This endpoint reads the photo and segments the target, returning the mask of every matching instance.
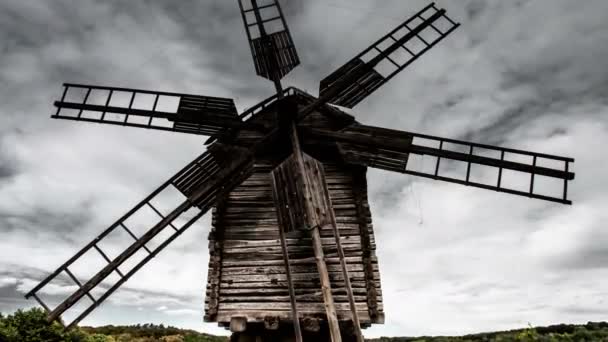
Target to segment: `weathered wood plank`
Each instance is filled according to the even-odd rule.
[[[206,302],[208,308],[214,285],[218,288],[217,315],[214,319],[225,324],[230,322],[229,317],[244,314],[249,322],[263,323],[266,316],[290,321],[289,297],[279,237],[279,222],[272,195],[270,172],[272,163],[262,167],[257,167],[250,177],[228,194],[224,202],[225,206],[221,221],[214,217],[212,224],[222,226],[222,240],[221,275],[217,276],[210,274],[208,278]],[[373,227],[366,192],[356,194],[352,187],[357,179],[354,171],[339,163],[323,163],[328,191],[335,213],[342,244],[345,248],[345,260],[348,272],[353,274],[351,285],[358,315],[363,325],[378,321],[381,314],[381,307],[375,320],[370,319],[369,285],[374,288],[377,303],[382,303],[382,296],[373,233]],[[294,287],[300,317],[316,319],[325,315],[315,260],[312,256],[311,241],[306,232],[290,232],[286,237],[286,243],[290,252],[290,264],[295,278]],[[350,320],[344,285],[334,240],[332,247],[333,234],[331,230],[319,229],[331,286],[331,291],[337,306],[338,320]],[[373,281],[365,278],[367,263],[371,265]],[[367,233],[369,253],[363,247],[363,232]],[[267,303],[284,305],[261,310]],[[301,311],[299,304],[317,304]],[[215,250],[217,246],[214,240],[210,240],[210,247]]]
[[[238,303],[219,303],[219,311],[228,310],[278,310],[290,312],[290,304],[287,302],[265,302],[261,303],[253,302],[248,303],[246,302],[242,302]],[[301,312],[325,312],[325,305],[322,303],[311,303],[307,302],[305,303],[298,303],[298,310]],[[334,303],[336,311],[346,311],[350,312],[349,304],[345,303]],[[357,311],[367,311],[367,303],[357,303],[355,304]]]
[[[227,217],[225,220],[227,227],[236,226],[250,225],[252,226],[260,224],[261,225],[271,225],[278,226],[278,220],[276,216],[270,218],[257,218],[245,217],[241,218],[231,217]],[[354,224],[360,222],[356,216],[338,216],[335,221],[339,224]],[[367,217],[366,220],[367,223],[371,223],[371,218]]]
[[[230,275],[222,274],[220,278],[222,282],[262,282],[266,281],[270,282],[277,281],[286,281],[286,274],[252,274],[242,275],[232,274]],[[292,277],[295,282],[319,282],[319,274],[315,272],[316,273],[300,273],[292,274]],[[334,272],[328,272],[328,275],[331,281],[337,286],[342,286],[344,278],[341,271]],[[363,272],[353,272],[348,275],[354,281],[358,280],[365,281],[367,275]],[[376,271],[373,276],[380,276]]]
[[[242,232],[261,231],[269,231],[278,229],[276,225],[264,224],[259,224],[255,225],[232,225],[228,226],[224,225],[225,230],[234,233]],[[360,227],[358,223],[341,223],[337,225],[341,232],[346,231],[360,231]],[[286,238],[291,239],[299,239],[310,238],[305,234],[293,233],[291,232],[286,235]],[[368,231],[371,232],[373,231],[373,224],[369,223],[367,226]],[[331,230],[321,230],[327,232],[331,232]]]
[[[250,295],[244,296],[232,296],[222,295],[220,299],[220,303],[228,303],[251,302],[290,302],[290,295],[278,296],[254,296]],[[298,303],[303,302],[301,303],[313,302],[322,303],[323,301],[322,293],[320,291],[317,293],[296,295],[295,297]],[[348,303],[348,295],[333,295],[334,302],[339,303]],[[364,294],[359,296],[354,296],[355,302],[367,303],[367,298]]]
[[[217,320],[219,322],[230,322],[230,317],[237,316],[246,317],[248,322],[262,322],[265,316],[276,316],[283,320],[287,320],[291,317],[289,311],[283,310],[255,310],[257,309],[249,310],[241,309],[233,310],[223,309],[218,313]],[[299,312],[303,318],[311,318],[315,319],[319,317],[319,311],[311,311]],[[362,323],[370,323],[369,315],[366,310],[359,311],[359,316]],[[346,310],[336,312],[339,320],[348,320],[350,316],[350,311]]]
[[[235,225],[224,227],[226,232],[233,235],[257,233],[266,234],[276,233],[277,226],[269,225],[245,225],[241,226]],[[356,227],[351,228],[344,228],[340,229],[341,236],[360,236],[361,230]],[[298,240],[309,239],[305,232],[290,232],[286,234],[286,239],[296,239]],[[328,237],[324,235],[334,236],[331,230],[321,230],[322,237]],[[241,239],[237,238],[226,238],[226,240],[253,240],[249,237]],[[368,234],[373,234],[373,227],[368,224]],[[265,239],[254,239],[257,240],[275,240],[279,237],[272,237]]]
[[[264,252],[246,253],[231,253],[223,252],[223,259],[230,260],[243,260],[247,259],[268,260],[276,260],[282,258],[282,253],[268,253]],[[293,257],[296,259],[310,257],[312,253],[306,252],[302,252],[300,253],[293,253]],[[359,250],[357,251],[350,251],[344,253],[348,257],[359,256],[363,256],[363,252]],[[335,252],[325,254],[329,257],[337,257],[337,253]]]
[[[258,253],[262,252],[269,253],[281,253],[281,246],[274,246],[266,246],[262,247],[258,246],[250,247],[224,247],[224,252],[228,254],[241,253]],[[313,248],[309,246],[298,244],[300,245],[293,245],[289,246],[289,251],[296,253],[302,253],[311,252]],[[343,246],[344,251],[361,251],[361,245],[357,243],[345,243]],[[335,245],[325,244],[323,246],[325,253],[331,253],[337,251],[337,247]]]
[[[271,239],[269,240],[225,240],[223,244],[225,248],[252,247],[262,247],[275,246],[280,244],[280,239]],[[311,240],[308,238],[298,239],[294,239],[286,238],[286,242],[288,246],[305,245],[310,244]],[[361,236],[344,236],[346,237],[341,237],[340,241],[343,243],[360,244],[361,240]],[[322,238],[322,244],[329,244],[336,241],[332,238]]]
[[[277,228],[277,224],[268,224],[264,222],[260,222],[257,224],[239,222],[235,221],[225,225],[224,228],[228,233],[236,233],[249,230],[254,232],[258,230],[263,231],[269,231]],[[355,226],[359,223],[351,221],[352,222],[341,222],[337,223],[343,228],[340,228],[340,233],[347,233],[353,231],[360,231],[359,226]],[[289,239],[295,239],[308,238],[307,234],[295,232],[290,232],[285,236]],[[373,226],[369,222],[368,227],[369,232],[373,232]],[[321,229],[321,232],[326,232],[332,234],[334,233],[331,230]],[[238,239],[231,239],[234,240],[240,240]],[[267,240],[273,240],[272,238]]]
[[[287,296],[289,292],[287,288],[235,288],[237,289],[221,288],[220,294],[228,296],[259,296],[263,295],[274,296]],[[319,293],[320,289],[314,288],[299,288],[294,290],[297,295],[307,295]],[[356,295],[363,296],[367,295],[367,290],[364,286],[359,288],[354,288],[352,292]],[[346,295],[345,288],[332,288],[332,293],[334,296],[341,295]],[[381,289],[378,290],[379,297],[381,297]]]
[[[222,274],[229,275],[261,274],[280,274],[286,272],[283,266],[262,266],[260,267],[238,267],[222,268]],[[312,270],[314,271],[315,264],[308,265],[295,265],[291,266],[292,273],[308,273]],[[364,265],[360,264],[347,264],[347,270],[350,272],[364,272]],[[341,271],[340,264],[328,265],[328,272],[337,272]],[[378,265],[373,265],[376,271],[378,269]]]
[[[250,230],[234,225],[225,228],[225,233],[224,235],[226,240],[274,240],[278,238],[278,231],[271,231],[274,229],[279,229],[275,226],[258,226],[256,227],[248,224],[243,227],[252,227]],[[360,236],[360,230],[356,229],[344,228],[340,230],[340,235],[345,237],[348,236]],[[306,233],[296,231],[287,233],[288,238],[293,239],[300,239],[307,238]],[[333,237],[333,232],[326,230],[320,230],[321,237]],[[371,226],[368,230],[369,235],[373,233],[373,229]]]
[[[213,320],[217,314],[220,292],[219,279],[221,278],[222,260],[223,238],[222,234],[223,230],[219,224],[219,235],[218,232],[218,225],[215,225],[210,234],[209,250],[210,254],[208,269],[208,282],[211,287],[208,291],[206,298],[208,299],[204,319],[208,321]],[[220,217],[224,209],[222,203],[218,203],[212,210],[212,217]]]
[[[371,261],[371,256],[375,248],[370,241],[370,234],[367,228],[367,224],[370,217],[369,205],[365,205],[368,199],[364,198],[367,188],[365,169],[359,168],[359,172],[356,172],[353,188],[356,197],[357,215],[361,229],[361,246],[363,250],[363,262],[366,286],[367,292],[369,315],[372,322],[377,321],[381,310],[379,306],[380,304],[374,283],[380,273],[373,269],[373,265]]]
[[[271,260],[255,260],[250,259],[246,260],[222,260],[222,268],[249,266],[247,267],[259,267],[266,266],[281,265],[281,261]],[[291,265],[315,265],[314,258],[310,257],[311,258],[290,259]],[[348,264],[362,263],[362,257],[346,257],[345,260]],[[339,264],[339,261],[337,257],[331,258],[326,256],[326,264]],[[375,256],[372,258],[372,262],[377,263],[377,259]]]
[[[276,289],[287,290],[287,283],[282,281],[272,282],[265,281],[261,282],[225,282],[221,283],[221,287],[222,291],[225,290],[248,289]],[[302,282],[294,282],[294,287],[297,289],[313,289],[317,290],[320,288],[318,284],[308,281]],[[364,281],[360,280],[353,280],[350,285],[354,288],[366,289],[368,284]],[[374,286],[376,289],[380,289],[380,280],[374,282]],[[336,287],[337,290],[345,290],[342,288]],[[209,283],[208,286],[212,286]]]

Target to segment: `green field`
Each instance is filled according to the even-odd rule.
[[[65,332],[58,323],[50,324],[46,322],[44,311],[36,308],[25,311],[21,310],[9,315],[0,315],[0,342],[154,342],[158,341],[167,342],[227,342],[228,338],[209,335],[194,331],[181,329],[169,326],[148,324],[125,326],[84,327]],[[590,323],[583,325],[571,325],[563,324],[544,327],[531,327],[524,329],[501,332],[484,333],[453,337],[386,337],[368,340],[372,342],[444,342],[457,341],[461,342],[486,341],[506,342],[511,341],[561,341],[584,342],[599,341],[608,342],[608,322]]]

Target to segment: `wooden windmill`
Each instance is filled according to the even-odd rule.
[[[66,83],[53,118],[112,124],[210,136],[205,152],[173,176],[98,236],[26,295],[35,298],[48,312],[48,319],[63,322],[64,313],[82,302],[84,307],[67,326],[78,323],[167,245],[211,209],[213,227],[209,237],[210,256],[205,305],[205,320],[230,328],[240,338],[263,337],[276,341],[279,336],[295,336],[295,340],[362,340],[361,329],[384,320],[378,265],[367,195],[366,170],[371,167],[571,205],[567,197],[568,182],[575,178],[569,167],[574,159],[364,125],[338,107],[352,108],[460,26],[433,4],[425,7],[320,82],[320,96],[316,98],[296,88],[283,89],[280,80],[300,62],[277,0],[238,0],[257,74],[273,82],[278,93],[239,115],[232,99],[132,89]],[[90,253],[105,259],[105,265],[84,279],[69,268]],[[69,280],[76,289],[52,307],[42,299],[46,287],[55,282],[65,285]],[[105,242],[116,232],[126,233],[130,240],[126,248],[113,254],[103,248]],[[158,196],[175,189],[184,197],[182,201],[164,212],[155,203]],[[155,216],[142,232],[135,232],[129,221],[145,210]],[[534,184],[542,178],[557,181],[558,194],[546,194]],[[508,172],[524,176],[525,188],[510,188],[503,179]],[[415,155],[433,158],[431,169],[413,168],[410,161]],[[171,111],[161,104],[168,99],[176,103]],[[481,168],[488,170],[480,180],[475,176]],[[144,96],[150,99],[148,106],[138,104]],[[458,165],[463,166],[461,175],[453,175]],[[150,244],[160,236],[160,243]]]

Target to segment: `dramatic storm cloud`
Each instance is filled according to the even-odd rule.
[[[608,182],[608,36],[608,4],[605,0],[439,1],[463,26],[351,112],[359,121],[368,124],[573,157],[576,178],[569,190],[573,207],[374,170],[368,172],[370,199],[375,225],[387,323],[365,330],[368,336],[392,335],[455,334],[563,322],[583,322],[608,318],[608,220],[606,189]],[[48,119],[63,82],[85,83],[181,92],[234,98],[241,110],[272,94],[272,84],[255,76],[236,1],[205,0],[191,1],[33,1],[5,0],[0,5],[0,311],[5,312],[35,304],[24,300],[22,295],[116,219],[202,151],[204,138],[169,133]],[[82,324],[164,323],[217,333],[224,330],[202,322],[203,300],[207,270],[209,217],[204,217],[113,295],[109,301],[87,318]],[[316,95],[318,81],[427,3],[423,1],[372,0],[289,0],[281,1],[303,64],[284,80]],[[47,293],[52,297],[74,288],[60,285]]]

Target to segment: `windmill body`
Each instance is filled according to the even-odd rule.
[[[208,211],[212,211],[212,229],[208,239],[210,256],[205,299],[205,320],[230,328],[240,340],[302,340],[363,341],[361,329],[384,320],[376,246],[367,196],[366,169],[374,168],[569,205],[568,186],[575,176],[570,170],[571,158],[365,125],[337,107],[355,107],[460,26],[433,4],[426,6],[320,82],[319,98],[294,88],[283,89],[281,79],[300,63],[278,0],[238,0],[257,74],[273,83],[278,93],[239,115],[232,99],[196,95],[66,83],[53,118],[109,124],[208,136],[206,151],[185,166],[32,289],[25,297],[35,299],[47,310],[49,321],[57,320],[70,327],[79,323],[133,275]],[[75,291],[52,303],[43,297],[53,285],[76,285]],[[104,262],[98,270],[88,267],[84,275],[78,274],[78,263],[91,254]],[[171,191],[179,197],[173,205],[161,209],[158,200]],[[126,236],[126,247],[121,251],[110,250],[118,232]],[[411,158],[423,156],[432,159],[432,168],[417,168]],[[514,175],[521,182],[517,188],[504,179]],[[162,105],[167,97],[177,104],[171,110]],[[144,95],[151,99],[146,107],[136,105]],[[144,224],[136,219],[143,215],[148,217]],[[548,179],[553,187],[544,185]]]
[[[226,195],[213,212],[213,229],[210,235],[210,257],[204,318],[229,327],[232,317],[244,317],[249,325],[277,320],[290,321],[291,313],[288,289],[281,248],[280,229],[285,230],[299,314],[309,324],[319,324],[316,320],[324,316],[325,310],[311,242],[307,231],[298,227],[284,229],[281,216],[276,209],[277,198],[273,197],[272,170],[290,154],[289,141],[277,144],[259,157],[250,176]],[[324,141],[303,140],[303,149],[306,154],[321,162],[345,255],[359,318],[363,326],[383,322],[383,313],[380,280],[366,186],[366,168],[341,161],[338,144],[330,140]],[[345,321],[350,320],[350,310],[332,229],[326,227],[320,230],[338,318]],[[299,128],[335,129],[353,124],[354,118],[334,108],[328,107],[314,112],[298,124]],[[273,123],[278,114],[273,102],[250,119],[257,124]],[[293,88],[285,99],[296,102],[302,107],[311,102],[313,97]],[[259,137],[244,132],[233,139],[233,144],[246,146]]]

